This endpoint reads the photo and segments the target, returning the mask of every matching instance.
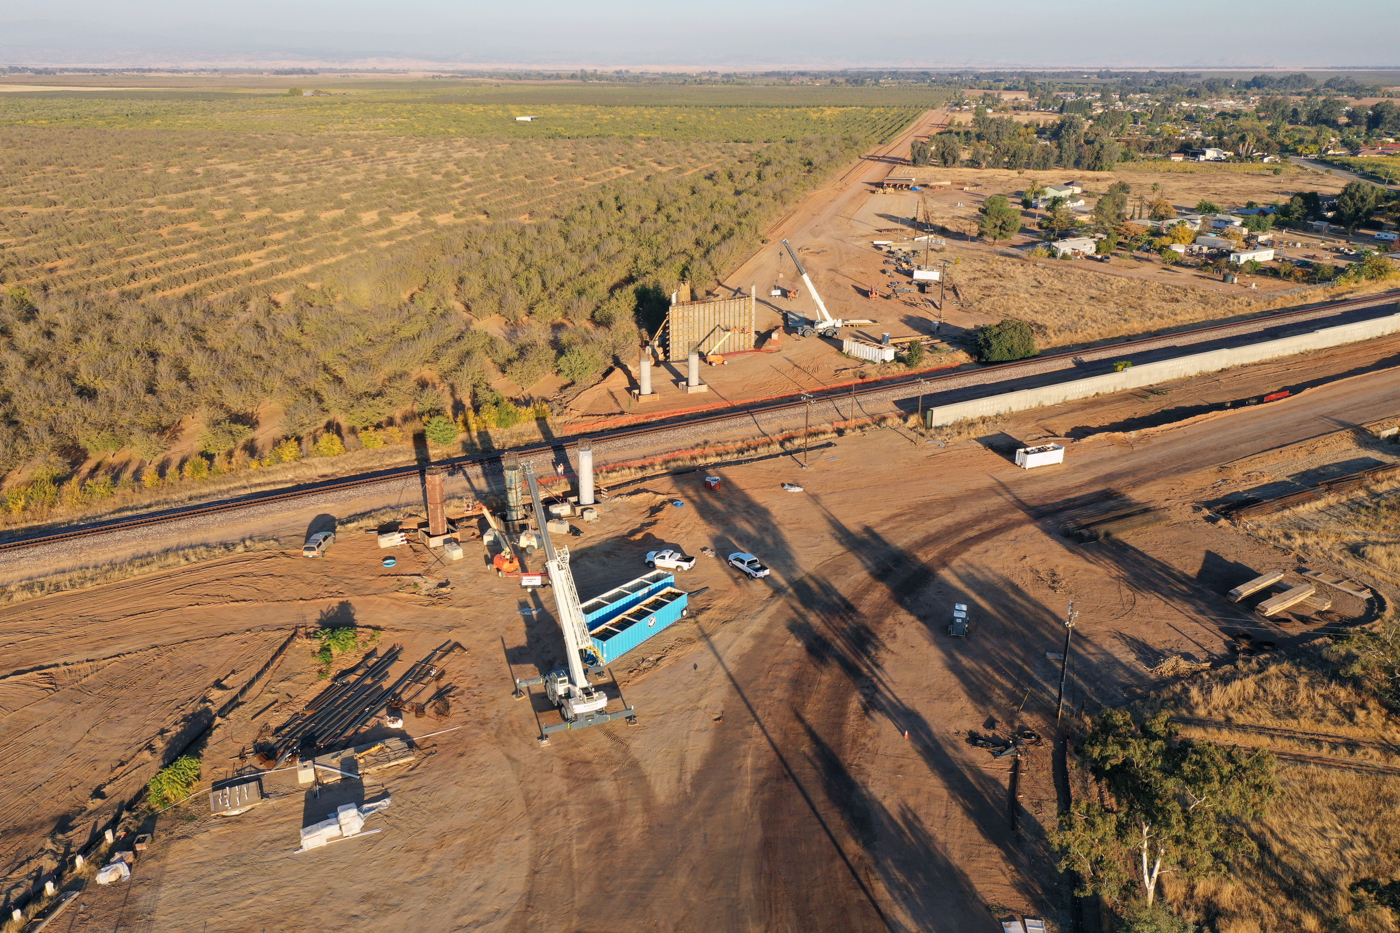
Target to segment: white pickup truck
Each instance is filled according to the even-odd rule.
[[[645,561],[648,567],[654,569],[660,568],[676,571],[684,571],[693,569],[696,559],[692,556],[687,556],[682,551],[668,549],[649,552],[646,556]]]

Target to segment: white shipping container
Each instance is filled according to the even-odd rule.
[[[912,278],[916,281],[931,281],[936,282],[940,280],[941,274],[941,270],[935,269],[929,270],[915,270]]]
[[[1050,444],[1036,447],[1018,449],[1016,456],[1016,465],[1025,469],[1029,469],[1041,466],[1062,463],[1064,458],[1064,448],[1056,444]]]
[[[852,357],[873,362],[892,362],[895,357],[895,348],[891,345],[878,344],[852,338],[844,338],[842,346],[843,352]]]

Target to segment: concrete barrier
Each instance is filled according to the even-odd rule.
[[[1021,411],[1142,387],[1306,352],[1348,344],[1400,332],[1400,313],[1380,318],[1335,326],[1303,334],[1133,366],[1121,371],[931,408],[926,411],[926,424],[930,427],[949,425],[960,421]]]

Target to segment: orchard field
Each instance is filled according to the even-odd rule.
[[[542,380],[588,381],[635,344],[638,304],[687,280],[704,289],[757,245],[762,227],[859,152],[897,133],[937,100],[936,92],[907,88],[620,87],[317,81],[298,77],[311,92],[234,87],[225,80],[184,89],[0,94],[0,471],[14,484],[102,474],[120,483],[180,468],[191,453],[177,443],[196,435],[212,467],[259,455],[252,437],[295,437],[307,452],[328,432],[353,449],[359,432],[439,415],[457,420],[508,398],[524,401]],[[34,512],[36,496],[19,497],[9,511]]]

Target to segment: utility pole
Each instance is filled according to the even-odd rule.
[[[855,404],[856,397],[855,384],[854,381],[851,386],[850,411],[850,421],[853,425],[854,420]]]
[[[921,428],[923,424],[922,413],[922,407],[924,390],[925,380],[921,379],[918,382],[919,390],[917,422]]]
[[[805,402],[804,445],[804,454],[802,468],[807,469],[808,465],[810,438],[810,416],[811,394],[803,392],[802,398]]]
[[[1070,648],[1070,641],[1077,614],[1074,608],[1074,601],[1070,600],[1064,627],[1066,631],[1061,675],[1057,700],[1057,728],[1061,720],[1063,702]]]

